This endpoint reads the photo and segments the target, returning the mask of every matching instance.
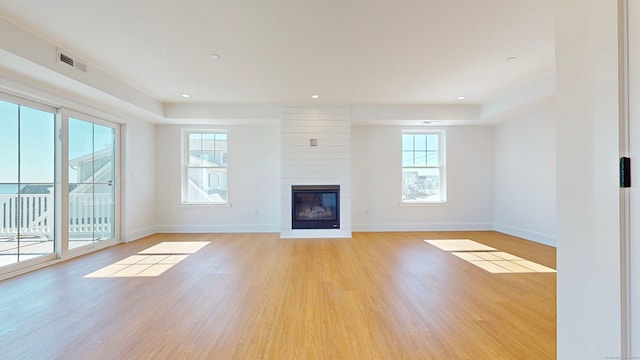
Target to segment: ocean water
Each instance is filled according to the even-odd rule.
[[[0,184],[0,194],[17,194],[18,192],[18,185],[16,184]]]
[[[20,194],[49,194],[55,184],[20,184]],[[0,194],[4,195],[11,194],[18,194],[18,184],[5,184],[0,183]]]

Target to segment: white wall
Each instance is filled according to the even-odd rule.
[[[640,219],[638,210],[640,203],[640,150],[640,100],[640,52],[640,2],[629,2],[629,122],[629,157],[631,158],[632,170],[631,178],[632,186],[629,190],[631,214],[630,213],[629,260],[630,273],[629,278],[630,287],[631,337],[630,344],[633,356],[640,357]]]
[[[401,204],[401,132],[411,128],[386,126],[352,126],[352,214],[354,231],[469,230],[493,229],[494,195],[494,166],[493,127],[446,127],[447,204]]]
[[[181,166],[181,126],[157,125],[157,149],[156,153],[157,177],[157,228],[159,232],[280,232],[280,125],[220,126],[215,128],[228,129],[228,168],[229,198],[230,206],[222,205],[182,205],[180,196]],[[204,127],[200,126],[188,128],[202,129]]]
[[[283,110],[283,115],[281,123],[282,143],[282,160],[281,207],[282,237],[351,237],[351,109],[347,107],[288,107]],[[340,229],[326,229],[310,230],[292,229],[291,208],[291,185],[340,185]],[[310,146],[310,139],[317,139],[317,146]]]
[[[558,0],[556,5],[557,125],[557,200],[558,204],[557,275],[557,359],[592,359],[621,358],[620,265],[620,227],[618,173],[619,142],[618,135],[618,18],[616,1],[589,0]]]
[[[351,157],[350,161],[352,229],[357,231],[464,230],[493,229],[494,205],[494,155],[492,127],[446,127],[448,203],[431,205],[401,204],[401,166],[400,161],[401,133],[406,127],[374,126],[353,126],[350,131]],[[285,136],[278,125],[242,126],[229,127],[229,194],[232,206],[186,206],[180,204],[180,160],[181,128],[177,126],[158,125],[157,130],[157,231],[162,232],[228,232],[283,231],[285,238],[288,234],[281,224],[290,216],[289,210],[283,215],[284,203],[290,204],[290,199],[283,200],[290,191],[291,173],[281,172],[281,137]],[[322,152],[324,147],[332,142],[318,131],[318,148],[309,148],[309,133],[299,140],[305,142],[299,144],[303,150]],[[308,184],[317,179],[307,170],[297,182]],[[334,183],[333,179],[322,178],[322,183]]]
[[[555,109],[550,109],[497,125],[494,132],[495,176],[495,228],[499,231],[549,245],[556,246],[556,168]]]
[[[139,121],[129,121],[126,125],[122,125],[121,138],[123,145],[121,173],[122,181],[122,236],[124,241],[131,241],[155,233],[156,217],[156,138],[155,124]]]

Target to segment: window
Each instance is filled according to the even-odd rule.
[[[206,131],[196,130],[184,131],[183,150],[183,181],[182,202],[196,204],[228,204],[227,183],[227,131],[217,130]]]
[[[440,131],[427,131],[413,132],[405,131],[402,135],[402,201],[408,203],[414,203],[418,202],[429,203],[437,203],[446,202],[444,140],[444,132]]]

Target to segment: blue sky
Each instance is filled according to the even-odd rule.
[[[0,101],[0,183],[18,183],[18,147],[20,147],[20,181],[26,183],[51,183],[54,179],[54,137],[55,131],[54,114],[25,107],[20,107],[11,103]],[[18,117],[20,117],[20,126],[18,126]],[[20,141],[18,146],[18,132]]]
[[[15,187],[10,187],[5,184],[28,183],[54,183],[55,133],[55,114],[0,100],[0,186],[0,193],[13,192]],[[69,119],[69,159],[93,153],[94,139],[96,151],[102,149],[113,141],[112,129],[76,119]],[[70,183],[74,181],[75,171],[70,169],[69,175]],[[17,171],[20,163],[20,172]]]

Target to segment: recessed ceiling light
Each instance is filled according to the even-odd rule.
[[[513,56],[509,56],[511,57],[508,57],[504,60],[508,61],[512,61],[517,59],[517,57]]]
[[[188,94],[182,94],[181,96],[184,98],[190,98],[190,95]]]
[[[319,97],[320,96],[315,94],[311,96],[313,99],[318,99]]]
[[[213,53],[208,56],[213,60],[220,60],[221,56],[220,58],[220,55]]]
[[[459,100],[463,100],[467,97],[463,96],[458,96],[457,99]]]

